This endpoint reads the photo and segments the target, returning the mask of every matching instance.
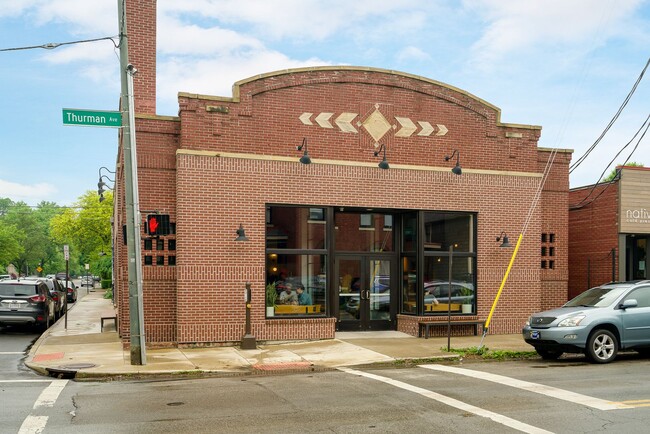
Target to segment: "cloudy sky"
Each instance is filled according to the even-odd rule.
[[[601,136],[629,95],[650,59],[650,0],[356,0],[158,0],[158,115],[177,115],[177,93],[181,91],[230,97],[233,82],[258,74],[288,68],[327,65],[355,65],[397,70],[434,79],[462,89],[501,108],[503,122],[543,126],[540,146],[575,149],[574,163],[598,140],[597,147],[571,174],[571,187],[595,183],[612,162],[634,161],[650,167],[650,133],[641,139],[650,110],[650,70],[640,82],[623,111],[601,140]],[[61,108],[117,110],[119,97],[118,51],[110,40],[66,45],[53,49],[5,50],[114,36],[117,32],[117,0],[0,0],[0,53],[0,80],[3,98],[0,107],[0,196],[34,205],[43,200],[69,205],[87,190],[95,190],[100,167],[115,168],[118,131],[110,128],[62,126]]]

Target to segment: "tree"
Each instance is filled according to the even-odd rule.
[[[608,182],[612,181],[617,177],[619,169],[615,168],[608,174],[608,175],[601,180],[601,182]],[[644,167],[644,165],[640,163],[633,162],[629,162],[622,166],[623,167]]]
[[[7,264],[14,262],[23,252],[23,248],[22,244],[23,240],[23,233],[18,230],[15,226],[4,223],[0,217],[0,271],[5,272]]]
[[[18,202],[10,206],[3,218],[4,223],[9,225],[15,227],[21,241],[22,247],[19,254],[14,257],[13,262],[21,273],[32,274],[34,269],[40,264],[41,258],[43,258],[47,249],[47,245],[50,241],[48,232],[49,220],[46,213],[41,213],[34,210],[29,206],[23,202]]]
[[[100,253],[107,254],[110,259],[111,251],[111,229],[110,220],[113,210],[113,197],[110,191],[104,193],[105,201],[99,202],[95,191],[86,191],[75,203],[74,208],[69,208],[51,220],[50,229],[53,239],[60,245],[66,244],[70,245],[71,256],[75,256],[74,271],[82,271],[85,263],[91,264],[93,270],[99,270],[97,265],[100,261]]]

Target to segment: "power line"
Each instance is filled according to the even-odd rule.
[[[650,64],[650,58],[649,58],[631,90],[626,97],[624,101],[614,116],[607,125],[605,129],[597,139],[583,155],[574,163],[570,165],[569,173],[572,173],[586,158],[595,148],[600,142],[606,134],[616,121],[628,103],[635,92],[645,73],[647,69]]]
[[[620,150],[608,165],[601,175],[599,179],[601,179],[607,169],[627,146],[631,143],[642,130],[643,131],[636,144],[621,166],[624,166],[629,161],[650,128],[650,114],[630,141]],[[606,183],[609,184],[599,192],[598,195],[586,203],[584,203],[594,192],[597,186],[605,184],[601,182],[592,185],[590,192],[577,204],[568,206],[570,210],[583,208],[583,207],[587,206],[599,198],[610,186],[614,184],[614,181]],[[617,170],[614,180],[620,175],[620,169]]]
[[[57,43],[47,43],[39,45],[22,47],[6,48],[0,49],[0,52],[14,51],[34,49],[54,49],[62,46],[83,43],[94,42],[104,40],[110,40],[114,45],[116,49],[119,45],[114,41],[119,36],[111,36],[109,37],[105,37],[90,39],[73,41]]]

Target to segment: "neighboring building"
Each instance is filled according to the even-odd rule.
[[[140,206],[143,216],[169,216],[169,234],[157,237],[142,233],[144,273],[144,318],[147,345],[179,345],[239,342],[243,336],[245,315],[244,290],[247,281],[252,287],[252,331],[257,340],[333,339],[336,330],[396,329],[417,336],[419,320],[447,321],[449,269],[452,269],[451,319],[486,319],[514,250],[494,240],[505,231],[513,247],[526,222],[526,231],[490,327],[492,333],[518,333],[530,313],[555,306],[566,301],[568,273],[568,169],[572,151],[537,147],[542,127],[501,123],[499,109],[467,92],[430,79],[393,71],[359,67],[318,67],[272,72],[236,82],[231,97],[179,93],[179,114],[175,118],[155,115],[155,1],[127,1],[127,22],[147,23],[129,31],[130,61],[141,71],[134,77]],[[116,288],[121,337],[128,343],[129,323],[127,253],[121,229],[115,231]],[[303,305],[281,305],[266,310],[266,286],[270,284],[303,300]],[[116,194],[116,229],[126,224],[124,197]],[[118,165],[116,193],[125,187],[122,163]],[[234,241],[241,224],[249,241]],[[551,254],[540,257],[540,248],[553,249]],[[457,163],[463,168],[460,176],[451,171]],[[545,183],[543,174],[550,160],[550,171]],[[311,165],[299,161],[308,154]],[[453,333],[469,332],[457,326]]]
[[[622,166],[618,176],[611,182],[571,189],[569,197],[569,226],[570,230],[569,247],[569,298],[574,297],[589,288],[608,282],[648,279],[647,254],[650,232],[650,168]]]

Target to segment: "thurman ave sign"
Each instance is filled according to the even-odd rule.
[[[122,125],[121,113],[117,111],[98,111],[78,109],[63,109],[63,125],[95,126],[100,127],[121,127]]]

